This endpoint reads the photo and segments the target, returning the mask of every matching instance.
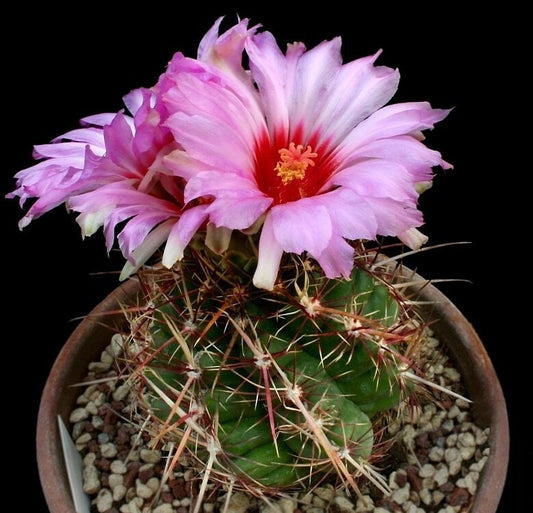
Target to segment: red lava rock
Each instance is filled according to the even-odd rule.
[[[87,421],[84,426],[84,428],[85,432],[90,433],[92,433],[96,431],[96,429],[91,421]]]
[[[96,468],[100,469],[100,470],[105,472],[109,472],[111,463],[107,458],[102,457],[95,460],[94,464]]]
[[[122,425],[117,431],[117,433],[115,439],[115,443],[118,445],[125,445],[130,443],[130,435],[131,437],[129,430],[126,425]]]
[[[447,483],[443,483],[439,488],[440,491],[445,494],[450,494],[455,489],[455,485],[454,484],[450,482],[445,482]]]
[[[100,480],[102,485],[102,487],[107,488],[109,487],[109,473],[105,472],[102,472],[100,476]]]
[[[376,502],[376,506],[383,508],[389,511],[390,512],[398,513],[402,513],[402,509],[397,503],[393,501],[389,498],[384,498]]]
[[[407,474],[407,478],[411,485],[411,489],[416,492],[421,492],[419,491],[423,488],[422,484],[422,480],[419,476],[417,467],[410,465],[405,468]]]
[[[448,504],[452,506],[452,507],[459,506],[466,504],[470,499],[470,493],[464,488],[456,487],[451,494],[448,499]]]
[[[415,437],[415,443],[418,447],[423,448],[427,448],[431,447],[431,442],[430,444],[429,436],[427,432],[423,432]]]
[[[88,451],[97,455],[98,456],[100,456],[100,446],[97,440],[92,440],[88,442],[87,447]]]
[[[403,488],[405,485],[407,481],[407,476],[406,474],[402,472],[403,473],[396,473],[395,477],[395,481],[397,485],[401,488]]]
[[[107,424],[115,424],[118,418],[117,413],[111,409],[112,408],[107,407],[103,416],[104,423]]]
[[[174,495],[170,492],[162,492],[160,497],[162,502],[167,503],[172,503],[174,499]]]
[[[182,499],[188,496],[185,487],[185,480],[182,478],[178,478],[174,479],[170,479],[168,483],[173,495],[177,499]]]
[[[127,465],[127,471],[123,478],[123,484],[127,489],[131,487],[135,482],[140,466],[140,462],[129,462]]]
[[[139,479],[144,485],[149,479],[155,475],[155,471],[153,467],[144,467],[139,470],[138,475]]]
[[[185,490],[188,497],[192,497],[197,495],[198,493],[197,487],[195,485],[192,481],[187,481],[185,484]]]

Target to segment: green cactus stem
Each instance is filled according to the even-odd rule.
[[[407,304],[390,281],[391,276],[384,271],[371,271],[365,260],[355,267],[350,279],[328,279],[311,268],[310,263],[292,259],[285,265],[279,284],[272,293],[254,288],[238,253],[217,259],[198,254],[183,260],[175,271],[152,273],[148,270],[139,274],[151,306],[131,319],[131,369],[142,385],[144,405],[150,417],[150,432],[154,442],[177,448],[175,458],[186,454],[204,467],[204,473],[216,481],[264,495],[322,482],[327,478],[338,479],[358,490],[358,479],[365,477],[386,492],[386,484],[372,466],[380,457],[379,419],[413,392],[402,373],[409,364],[408,347],[420,336],[420,326],[411,318]]]

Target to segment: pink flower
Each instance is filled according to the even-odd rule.
[[[134,117],[121,113],[92,115],[81,120],[84,127],[67,133],[55,139],[51,144],[36,146],[34,156],[46,159],[16,174],[18,188],[6,196],[12,198],[18,195],[22,206],[28,198],[37,198],[19,224],[22,229],[33,220],[64,202],[68,208],[80,213],[77,219],[84,237],[92,235],[103,225],[108,251],[112,248],[118,223],[124,223],[118,238],[123,253],[129,260],[124,276],[134,271],[163,243],[170,228],[179,216],[183,202],[183,182],[175,177],[163,176],[166,170],[162,167],[162,156],[177,147],[169,131],[161,125],[162,112],[155,107],[155,95],[145,88],[131,91],[123,100]]]
[[[380,53],[342,64],[340,38],[326,41],[307,52],[302,42],[289,45],[284,55],[270,33],[246,30],[246,19],[227,32],[224,51],[215,51],[203,62],[176,55],[159,81],[159,92],[169,114],[165,123],[181,146],[163,159],[175,175],[186,179],[185,204],[201,199],[203,203],[188,208],[169,234],[162,262],[169,267],[179,260],[195,231],[206,222],[218,229],[225,239],[229,230],[253,231],[260,227],[258,264],[254,277],[256,287],[273,289],[283,253],[307,253],[319,263],[328,277],[349,276],[353,267],[354,251],[348,241],[360,239],[374,240],[379,236],[397,236],[411,247],[418,247],[426,239],[417,229],[424,221],[417,207],[419,184],[431,183],[434,166],[450,167],[437,152],[429,149],[421,142],[423,130],[431,129],[450,111],[434,109],[426,102],[386,105],[398,88],[399,71],[374,64]],[[249,63],[249,71],[241,66],[241,46],[245,50]],[[219,20],[204,39],[214,41]]]

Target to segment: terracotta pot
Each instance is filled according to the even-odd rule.
[[[120,286],[101,302],[78,326],[64,345],[53,366],[43,392],[39,411],[37,427],[37,455],[40,478],[44,494],[51,513],[73,513],[74,509],[64,462],[58,428],[57,418],[60,414],[67,426],[70,413],[74,407],[79,390],[71,385],[82,380],[86,374],[88,363],[99,359],[101,352],[109,342],[113,324],[121,323],[120,305],[139,291],[139,285],[134,279]],[[439,319],[433,326],[437,338],[448,347],[457,369],[461,372],[469,396],[473,401],[472,411],[477,424],[483,427],[490,427],[490,455],[481,474],[471,513],[496,513],[505,482],[509,455],[509,435],[507,411],[504,397],[497,375],[486,351],[474,328],[448,298],[433,285],[427,285],[418,293],[420,300],[431,303],[425,309],[432,319]]]

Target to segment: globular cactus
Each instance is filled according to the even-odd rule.
[[[143,271],[140,276],[150,306],[131,318],[131,371],[140,382],[141,399],[149,416],[149,430],[153,443],[175,448],[174,462],[186,453],[195,461],[208,479],[264,495],[338,479],[358,490],[361,475],[386,492],[387,484],[373,466],[382,453],[381,426],[382,416],[408,399],[413,386],[404,373],[412,363],[410,356],[422,330],[393,281],[392,273],[372,264],[375,257],[366,256],[355,266],[350,279],[328,279],[305,262],[290,257],[282,269],[278,285],[271,293],[252,286],[242,255],[229,253],[215,259],[199,252],[183,260],[174,271]]]

